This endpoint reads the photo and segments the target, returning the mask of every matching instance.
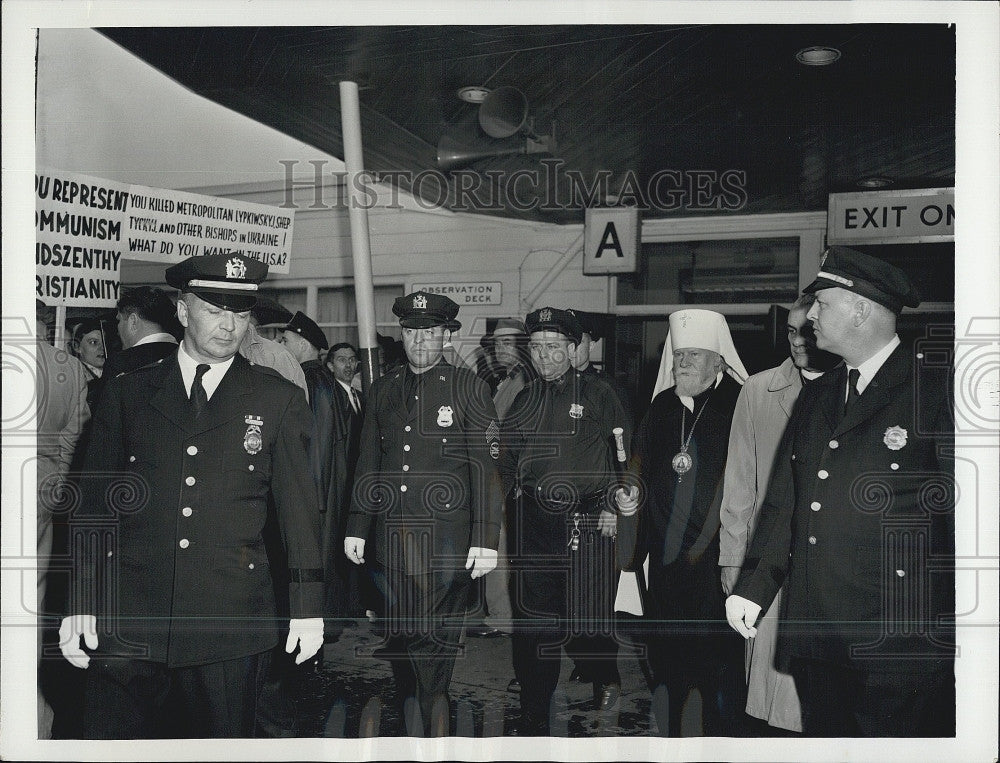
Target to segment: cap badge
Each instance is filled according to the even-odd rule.
[[[551,321],[552,317],[552,313],[550,309],[547,308],[540,311],[539,316],[539,320],[542,322],[546,322]]]
[[[427,308],[427,299],[423,295],[419,295],[413,298],[413,308],[422,310]]]
[[[450,427],[453,423],[453,409],[449,406],[442,405],[438,411],[437,425],[441,427]]]
[[[883,441],[887,448],[894,451],[900,450],[906,445],[908,436],[907,430],[898,426],[892,426],[885,431]]]
[[[260,452],[263,443],[261,435],[261,429],[263,422],[261,418],[249,414],[245,419],[248,427],[244,437],[244,448],[249,455],[254,455]]]
[[[682,314],[679,319],[680,324],[682,328],[686,328],[689,317],[687,314]]]
[[[573,403],[570,407],[569,414],[572,418],[576,419],[580,419],[583,417],[584,409],[582,405],[577,403]]]
[[[246,275],[246,266],[244,262],[241,258],[234,258],[226,261],[226,279],[244,279]]]

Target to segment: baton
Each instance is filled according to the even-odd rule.
[[[616,427],[611,431],[614,437],[616,449],[616,459],[615,464],[619,485],[623,491],[628,492],[628,488],[625,478],[625,470],[627,459],[623,438],[624,431],[622,427]],[[631,516],[637,511],[637,507],[627,510],[623,510],[619,505],[618,512],[621,516]]]

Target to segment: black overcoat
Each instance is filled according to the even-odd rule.
[[[703,628],[689,623],[711,621],[720,626],[726,621],[718,565],[719,553],[720,506],[732,417],[741,386],[726,374],[718,384],[694,398],[694,413],[686,410],[672,387],[659,393],[652,402],[636,433],[632,468],[638,472],[642,484],[635,557],[627,567],[637,568],[648,553],[650,559],[645,614],[650,627]],[[688,447],[694,466],[681,478],[694,490],[689,512],[678,518],[677,539],[669,551],[667,537],[680,485],[670,462],[680,449],[683,419],[685,436],[691,435]]]
[[[300,389],[266,367],[253,366],[237,354],[200,418],[195,420],[175,355],[108,382],[85,459],[82,508],[72,519],[77,586],[73,609],[80,614],[98,614],[101,649],[178,667],[226,660],[266,651],[277,643],[278,632],[270,567],[262,536],[269,494],[273,497],[292,575],[289,592],[292,617],[321,617],[322,593],[318,506],[307,460],[310,413]]]
[[[922,671],[947,665],[952,653],[954,598],[954,482],[952,454],[953,433],[947,369],[929,367],[902,345],[896,348],[842,419],[847,370],[842,365],[804,387],[782,439],[758,528],[750,547],[735,593],[767,608],[783,581],[785,586],[778,641],[778,662],[785,665],[790,657],[811,657],[878,671]]]

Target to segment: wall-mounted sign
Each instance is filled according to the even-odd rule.
[[[407,291],[420,291],[447,296],[459,305],[502,305],[502,282],[430,283],[414,282]]]
[[[637,267],[640,238],[639,210],[634,207],[615,207],[613,208],[588,208],[585,212],[585,232],[583,274],[588,275],[603,275],[612,273],[635,272]]]
[[[827,243],[832,244],[878,244],[954,241],[954,188],[949,188],[927,189],[829,194]]]
[[[268,263],[271,272],[288,273],[294,213],[280,208],[210,196],[128,184],[73,173],[44,170],[35,175],[36,296],[48,305],[113,307],[120,295],[120,259],[148,260],[171,264],[191,256],[233,252]]]

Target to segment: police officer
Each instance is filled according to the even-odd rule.
[[[621,694],[613,629],[615,513],[609,496],[615,485],[613,429],[623,427],[625,439],[631,436],[628,419],[613,389],[601,377],[579,373],[571,365],[582,332],[578,321],[570,311],[546,307],[529,313],[526,321],[532,362],[540,377],[519,393],[503,421],[501,471],[506,489],[520,491],[517,515],[508,518],[511,525],[511,592],[515,618],[513,653],[515,676],[521,686],[522,734],[548,734],[551,699],[558,681],[562,646],[575,655],[594,682],[594,698],[599,709],[612,708]]]
[[[332,375],[320,358],[320,354],[328,349],[329,344],[326,335],[318,325],[301,311],[297,311],[290,321],[283,328],[282,343],[300,364],[306,379],[308,396],[311,404],[317,394],[317,389],[322,387],[332,391],[333,383]]]
[[[291,569],[288,652],[299,649],[297,663],[311,658],[322,644],[322,586],[317,503],[306,460],[310,413],[300,390],[269,369],[251,365],[236,353],[247,327],[256,289],[266,276],[268,266],[235,253],[191,258],[166,269],[167,282],[182,291],[176,312],[185,332],[179,350],[168,358],[108,381],[86,457],[82,510],[73,519],[76,586],[72,615],[64,619],[60,632],[62,652],[74,666],[88,668],[84,715],[85,736],[96,738],[162,737],[167,694],[178,693],[184,714],[180,734],[194,737],[252,736],[257,687],[266,668],[266,653],[279,641],[272,580],[262,535],[269,495],[273,497]],[[80,648],[81,636],[93,655]]]
[[[785,583],[776,661],[791,670],[800,699],[804,734],[822,736],[954,736],[954,510],[951,406],[948,393],[949,369],[914,359],[896,334],[897,317],[903,307],[919,305],[919,295],[903,271],[875,257],[843,247],[831,247],[824,256],[818,276],[805,290],[817,297],[807,316],[814,326],[818,348],[843,356],[844,363],[803,388],[782,438],[759,523],[733,595],[726,602],[728,621],[744,637],[755,636],[757,619]]]
[[[499,431],[487,384],[468,369],[454,367],[443,360],[444,346],[461,324],[455,319],[460,307],[447,297],[420,291],[396,299],[392,311],[399,317],[407,363],[378,379],[372,387],[363,424],[352,506],[344,544],[347,557],[357,565],[366,561],[366,539],[373,530],[376,549],[370,554],[381,568],[380,583],[389,638],[383,652],[392,664],[398,700],[403,704],[409,734],[446,735],[449,716],[448,691],[473,581],[496,567],[502,497],[496,464],[500,452]],[[415,695],[421,722],[416,724],[409,697]]]

